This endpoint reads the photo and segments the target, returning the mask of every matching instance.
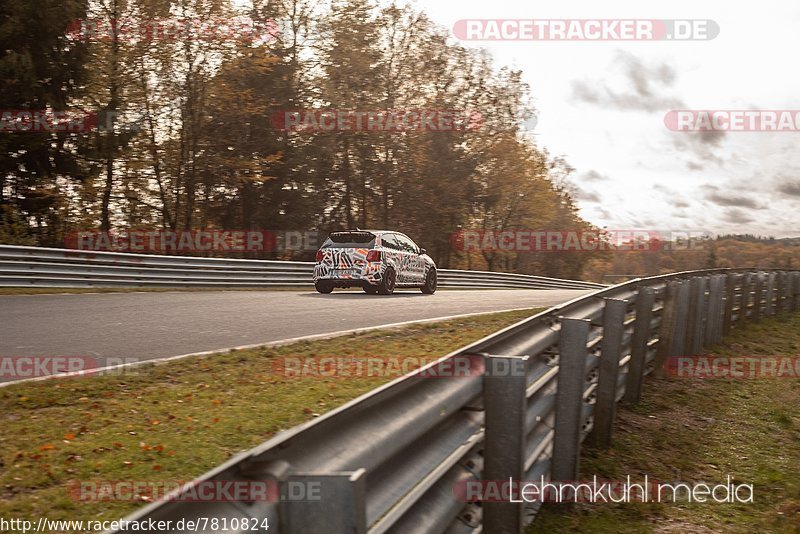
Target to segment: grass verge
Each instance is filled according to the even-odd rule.
[[[612,448],[606,451],[583,450],[580,479],[624,480],[629,474],[635,483],[645,476],[667,482],[725,484],[727,474],[735,477],[734,484],[753,484],[753,503],[680,503],[576,504],[571,511],[556,504],[545,505],[527,532],[694,532],[800,532],[800,378],[725,379],[672,379],[646,379],[642,403],[631,409],[622,408],[618,412]],[[708,353],[721,356],[798,356],[800,349],[800,313],[745,325]]]
[[[260,443],[279,432],[331,410],[393,378],[315,379],[287,379],[272,370],[276,358],[290,356],[407,356],[433,359],[534,314],[538,309],[462,318],[311,342],[302,342],[277,348],[239,351],[133,368],[133,373],[120,376],[89,376],[13,385],[0,389],[0,517],[36,520],[43,515],[52,519],[114,520],[145,504],[142,500],[115,502],[80,502],[68,495],[70,481],[188,481],[231,457]]]

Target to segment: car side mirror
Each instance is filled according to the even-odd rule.
[[[423,255],[427,253],[426,249],[422,248],[420,248],[419,253],[421,255]]]

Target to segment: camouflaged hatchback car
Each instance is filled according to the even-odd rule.
[[[387,295],[392,294],[395,288],[418,287],[423,293],[432,294],[437,290],[437,273],[434,261],[406,235],[392,231],[373,231],[355,230],[331,233],[318,251],[313,275],[316,289],[319,293],[331,293],[334,288],[361,287],[366,293]]]

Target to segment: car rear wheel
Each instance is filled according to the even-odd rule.
[[[366,285],[362,287],[363,291],[368,294],[375,294],[378,292],[378,288],[374,286],[370,285]]]
[[[392,268],[388,268],[384,274],[383,278],[380,285],[378,287],[378,293],[382,295],[390,295],[393,293],[396,283],[396,273]]]
[[[324,294],[328,294],[332,292],[334,288],[334,286],[332,282],[320,280],[315,283],[315,288],[317,292]]]
[[[432,294],[436,292],[438,281],[437,274],[435,269],[431,268],[428,272],[425,283],[421,288],[422,293],[427,294]]]

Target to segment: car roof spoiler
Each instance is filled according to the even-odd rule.
[[[369,231],[357,230],[348,230],[344,231],[331,232],[328,237],[334,242],[356,242],[358,243],[363,242],[365,243],[377,238],[377,235]]]

